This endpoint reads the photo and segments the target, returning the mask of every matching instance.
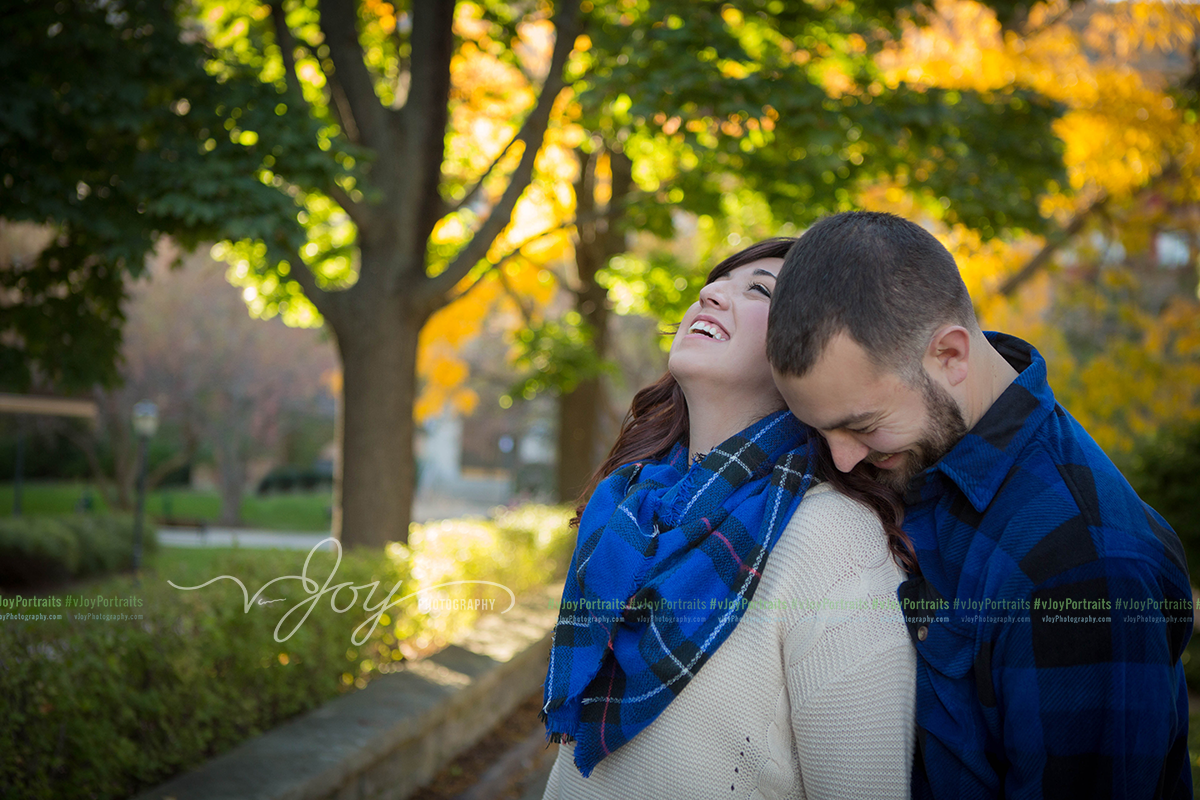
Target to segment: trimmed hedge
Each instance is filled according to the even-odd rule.
[[[1163,430],[1155,438],[1144,443],[1135,450],[1127,474],[1128,479],[1143,500],[1161,514],[1175,530],[1183,545],[1193,586],[1200,582],[1200,422],[1185,426],[1174,426]],[[1200,635],[1194,634],[1183,655],[1185,676],[1191,692],[1200,692]]]
[[[414,527],[410,549],[400,545],[342,554],[268,550],[233,550],[220,557],[211,575],[182,577],[146,572],[140,589],[125,575],[89,587],[86,596],[59,593],[57,607],[7,607],[0,611],[62,616],[56,620],[7,620],[0,631],[0,797],[45,798],[124,798],[187,770],[249,738],[394,668],[401,661],[432,649],[474,618],[472,611],[423,612],[411,597],[383,614],[369,636],[360,626],[393,590],[395,598],[453,580],[485,580],[503,584],[519,594],[564,573],[572,548],[567,509],[538,507],[505,514],[490,522],[447,522]],[[491,586],[464,584],[438,590],[443,598],[495,598],[497,610],[507,607],[508,594]],[[191,591],[171,587],[168,579],[198,585],[223,574],[239,579],[251,599],[261,588],[260,602],[245,606],[243,590],[230,578]],[[301,575],[308,557],[309,592],[298,577],[269,583],[276,578]],[[74,605],[103,598],[104,606],[92,609]]]
[[[67,515],[0,518],[0,587],[16,588],[40,584],[49,581],[61,581],[102,575],[131,568],[134,530],[132,517],[125,515],[91,514],[71,514]],[[152,526],[146,526],[143,533],[143,552],[149,554],[156,550],[157,540]]]

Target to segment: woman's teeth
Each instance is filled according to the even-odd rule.
[[[696,321],[689,328],[689,333],[699,333],[710,337],[718,341],[727,341],[728,337],[721,329],[714,325],[703,321]]]

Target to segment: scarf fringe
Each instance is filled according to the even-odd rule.
[[[548,742],[547,747],[551,743],[555,744],[572,743],[576,741],[575,736],[565,732],[559,731],[547,731],[547,738]],[[549,715],[544,708],[538,712],[539,721],[545,725],[549,725]],[[557,705],[562,706],[561,699]]]

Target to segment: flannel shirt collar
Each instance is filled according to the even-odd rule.
[[[1007,388],[966,436],[940,460],[914,479],[905,493],[905,504],[912,505],[936,498],[945,491],[947,482],[957,487],[980,514],[988,507],[1022,450],[1054,409],[1056,402],[1048,383],[1046,362],[1033,346],[1014,336],[996,332],[985,332],[986,338],[1019,374],[1015,381]]]

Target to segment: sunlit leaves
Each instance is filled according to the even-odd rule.
[[[1082,41],[1091,51],[1107,53],[1122,61],[1147,52],[1160,52],[1166,54],[1176,54],[1184,52],[1195,43],[1197,36],[1197,24],[1200,20],[1200,10],[1194,3],[1180,2],[1113,2],[1100,7],[1088,18]]]
[[[1028,282],[1014,297],[997,296],[995,290],[1051,241],[1036,235],[984,242],[957,225],[940,233],[959,263],[985,326],[1009,331],[1034,341],[1047,357],[1058,397],[1110,453],[1119,457],[1165,424],[1200,417],[1200,377],[1196,346],[1200,320],[1194,261],[1173,269],[1157,251],[1166,233],[1194,241],[1194,208],[1200,200],[1200,174],[1196,169],[1197,122],[1186,106],[1187,89],[1172,88],[1169,68],[1178,49],[1193,46],[1200,34],[1200,12],[1193,3],[1108,3],[1069,10],[1060,0],[1033,7],[1023,31],[1003,31],[989,11],[967,0],[942,0],[923,28],[907,27],[902,44],[880,58],[890,81],[906,80],[918,86],[989,91],[1027,86],[1067,107],[1053,129],[1063,141],[1068,178],[1039,200],[1042,210],[1065,226],[1078,221],[1083,232],[1067,242],[1046,273]],[[942,216],[918,205],[913,195],[892,188],[869,197],[867,204],[929,219]]]
[[[253,313],[268,316],[280,313],[292,324],[318,324],[322,321],[292,275],[285,248],[291,246],[322,288],[335,292],[353,285],[359,278],[358,230],[334,199],[338,189],[353,203],[378,204],[387,187],[372,189],[370,155],[350,146],[330,79],[336,71],[320,29],[318,0],[287,0],[282,4],[287,31],[280,31],[266,2],[201,0],[198,18],[215,47],[214,71],[230,64],[247,66],[282,93],[288,90],[283,56],[293,58],[300,98],[287,91],[280,116],[309,121],[317,132],[307,146],[288,141],[261,174],[262,181],[290,198],[302,234],[228,241],[217,250],[231,264],[230,279],[243,288]],[[537,84],[544,75],[553,38],[548,6],[498,21],[489,5],[463,2],[457,6],[454,28],[457,46],[451,66],[451,93],[441,191],[449,206],[459,203],[509,144],[537,97]],[[529,260],[560,257],[567,232],[543,236],[570,216],[569,178],[573,165],[569,152],[570,124],[559,122],[538,162],[538,178],[514,213],[513,223],[493,244],[488,257],[495,263],[519,249],[522,260],[504,266],[508,289],[489,277],[451,306],[429,319],[421,335],[418,369],[421,392],[416,415],[423,420],[447,406],[466,413],[474,404],[473,394],[463,387],[468,373],[460,352],[501,305],[512,309],[507,293],[520,291]],[[404,104],[408,93],[411,20],[405,5],[373,0],[359,4],[359,44],[380,103],[395,108]],[[507,185],[508,175],[523,153],[520,145],[509,148],[470,202],[446,215],[435,227],[426,249],[425,274],[438,275],[463,247]],[[329,155],[340,171],[317,177],[297,170],[293,158],[305,152]],[[520,296],[522,302],[536,308],[548,296],[544,285],[535,281],[540,291]],[[460,292],[484,276],[489,266],[482,262],[459,288]],[[280,50],[289,36],[293,42],[289,54]]]
[[[1172,19],[1171,31],[1178,41],[1192,41],[1200,21],[1194,6],[1174,3],[1171,11],[1150,3],[1146,14],[1131,10],[1143,4],[1113,3],[1091,12],[1082,40],[1077,27],[1060,18],[1064,11],[1062,0],[1035,9],[1029,23],[1036,32],[1027,38],[1014,31],[1003,33],[991,12],[974,2],[943,0],[924,28],[909,27],[902,47],[888,52],[882,61],[890,81],[905,80],[918,85],[991,91],[1024,85],[1065,105],[1068,109],[1054,129],[1065,145],[1064,157],[1071,187],[1087,201],[1098,192],[1114,195],[1128,194],[1162,171],[1164,160],[1180,149],[1181,114],[1159,80],[1148,84],[1146,76],[1126,63],[1131,42],[1157,43],[1165,36],[1153,28],[1139,32],[1128,21],[1146,16],[1161,28],[1164,19]],[[1045,211],[1069,211],[1073,202],[1062,196],[1045,200]],[[1084,45],[1101,45],[1112,38],[1119,46],[1099,52]]]
[[[528,399],[545,392],[569,393],[583,381],[593,378],[599,373],[613,371],[613,366],[599,358],[592,343],[594,333],[574,310],[566,314],[561,321],[551,320],[530,325],[517,332],[516,339],[519,354],[512,367],[520,378],[509,391],[510,395]]]
[[[801,224],[853,206],[853,193],[886,176],[921,184],[952,202],[943,214],[995,234],[1008,228],[1035,227],[1041,223],[1036,197],[1050,179],[1061,177],[1061,159],[1048,128],[1058,110],[1032,95],[936,93],[884,82],[884,73],[874,57],[891,34],[893,7],[836,2],[785,5],[781,10],[752,0],[717,7],[664,0],[631,6],[596,4],[586,61],[589,71],[577,86],[585,113],[581,120],[607,138],[622,142],[634,158],[635,179],[646,194],[629,212],[668,235],[670,223],[653,209],[667,203],[698,213],[713,213],[723,188],[720,175],[735,175],[769,200],[775,218]],[[657,141],[648,148],[628,141],[639,136]],[[1001,182],[979,180],[984,172],[1002,176]],[[654,157],[638,157],[652,148]]]
[[[261,238],[218,243],[212,250],[213,257],[231,264],[228,275],[230,282],[245,289],[244,296],[253,315],[268,318],[280,313],[287,324],[308,327],[321,324],[320,316],[294,278],[289,278],[290,265]],[[338,289],[353,285],[357,278],[356,228],[341,208],[323,194],[308,192],[298,196],[306,241],[297,249],[301,260],[317,276],[318,284],[327,289]]]
[[[659,251],[641,257],[627,253],[613,258],[597,280],[607,289],[615,311],[622,315],[632,314],[656,317],[665,321],[679,321],[687,307],[691,305],[704,282],[705,272],[699,269],[689,269],[670,254]]]

